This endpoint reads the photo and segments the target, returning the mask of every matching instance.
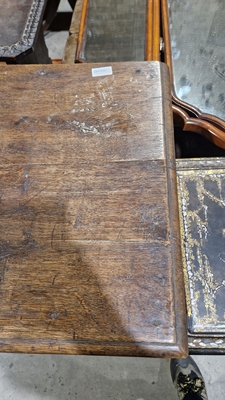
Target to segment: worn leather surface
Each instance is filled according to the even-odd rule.
[[[46,63],[50,62],[47,49],[44,40],[41,28],[43,15],[47,1],[47,0],[9,0],[6,2],[0,1],[1,8],[0,17],[0,61],[11,63],[28,63],[26,64]]]
[[[224,308],[225,300],[225,158],[217,158],[205,159],[197,160],[181,160],[177,162],[177,175],[180,206],[181,228],[183,244],[183,253],[184,271],[186,283],[186,293],[188,313],[188,328],[191,333],[204,333],[209,334],[225,333],[225,312]]]

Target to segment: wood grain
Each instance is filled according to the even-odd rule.
[[[186,320],[180,247],[171,105],[167,67],[157,62],[112,63],[113,75],[93,78],[90,70],[103,64],[93,64],[41,66],[0,66],[1,95],[0,102],[1,155],[0,174],[0,283],[2,306],[0,312],[0,351],[79,354],[129,355],[165,357],[186,356],[187,350]]]
[[[146,13],[146,35],[145,56],[145,60],[148,61],[159,61],[160,59],[160,1],[158,0],[147,0],[146,5],[147,6]]]

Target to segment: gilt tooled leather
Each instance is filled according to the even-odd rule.
[[[225,171],[223,158],[222,160],[215,159],[216,161],[213,165],[213,160],[202,162],[194,161],[189,164],[184,162],[181,168],[177,165],[178,190],[179,194],[180,214],[184,272],[185,278],[187,306],[188,312],[188,328],[191,333],[203,333],[212,334],[225,333],[225,311],[224,307],[225,301]]]

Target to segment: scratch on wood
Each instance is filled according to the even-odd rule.
[[[54,249],[53,246],[54,238],[54,234],[56,226],[56,225],[55,223],[53,230],[52,229],[51,240],[51,248]]]
[[[88,315],[89,314],[89,310],[86,306],[83,300],[80,295],[78,295],[75,291],[75,295],[82,307],[85,311]]]
[[[0,275],[0,282],[4,281],[4,278],[5,274],[8,270],[8,269],[5,265]]]
[[[47,325],[47,330],[48,330],[51,324],[51,321],[49,321]]]
[[[80,295],[78,295],[75,291],[75,295],[83,309],[84,309],[86,313],[93,321],[95,323],[98,325],[99,325],[98,321],[94,318],[87,306],[85,304],[83,300]]]
[[[54,285],[56,278],[59,273],[60,272],[56,273],[54,277],[53,276],[52,285]],[[55,228],[56,227],[54,227],[53,232]]]
[[[46,185],[45,187],[33,195],[33,196],[21,205],[25,206],[26,205],[31,201],[42,192],[50,185]]]
[[[2,199],[3,197],[5,192],[3,191],[0,196],[0,203],[2,203]]]
[[[126,221],[126,217],[123,222],[122,227],[120,229],[116,238],[116,240],[118,240],[124,228]]]

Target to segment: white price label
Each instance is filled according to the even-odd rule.
[[[112,75],[113,71],[112,73],[112,67],[110,66],[105,66],[107,67],[92,68],[92,77],[97,77],[101,76]]]

